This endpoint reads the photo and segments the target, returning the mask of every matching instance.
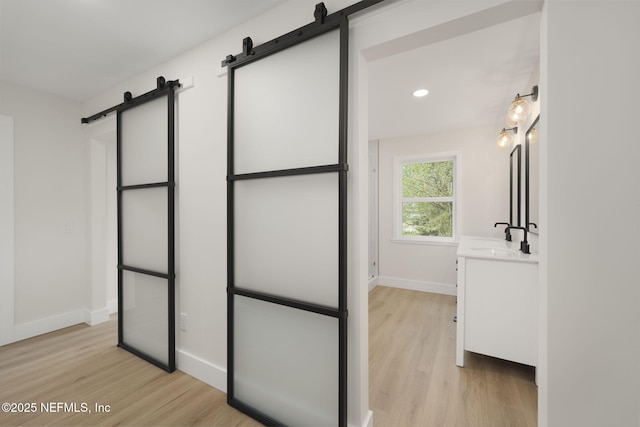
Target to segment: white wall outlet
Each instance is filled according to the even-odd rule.
[[[71,221],[66,221],[63,226],[63,229],[64,233],[72,233],[73,231],[73,222]]]
[[[185,313],[181,313],[180,316],[180,329],[183,331],[187,332],[187,314]]]

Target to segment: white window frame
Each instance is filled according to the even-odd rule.
[[[393,193],[394,206],[393,215],[393,241],[404,243],[441,244],[457,244],[458,240],[458,220],[459,216],[458,207],[460,199],[459,183],[460,181],[460,152],[442,152],[440,153],[425,154],[410,156],[398,157],[394,157],[393,162],[393,176],[394,180]],[[402,198],[402,173],[403,165],[407,164],[422,163],[439,162],[442,161],[453,161],[453,197],[423,198]],[[452,202],[452,237],[428,236],[411,236],[403,235],[402,230],[402,207],[404,202],[442,202],[440,201]]]

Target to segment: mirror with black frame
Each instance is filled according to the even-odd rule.
[[[520,208],[521,204],[521,146],[517,144],[510,154],[510,221],[511,226],[521,226],[521,212]]]
[[[539,214],[539,172],[540,168],[539,157],[539,145],[540,115],[538,115],[525,134],[525,226],[530,233],[538,234],[540,229]]]

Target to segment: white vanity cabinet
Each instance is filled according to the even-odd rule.
[[[463,237],[460,242],[457,255],[457,336],[456,365],[463,367],[465,350],[533,366],[537,366],[538,326],[538,259],[536,255],[523,254],[514,243],[496,239]]]

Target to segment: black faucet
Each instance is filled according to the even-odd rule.
[[[507,227],[507,230],[512,229],[519,229],[523,230],[524,234],[524,239],[525,240],[521,241],[520,248],[521,251],[526,254],[530,254],[530,248],[529,244],[527,240],[527,230],[525,227],[515,226],[511,226]]]
[[[505,225],[508,227],[506,228],[505,229],[505,240],[507,241],[511,241],[512,239],[512,237],[510,233],[509,228],[511,226],[510,223],[504,222],[497,222],[494,224],[494,228],[498,226],[499,225]]]

